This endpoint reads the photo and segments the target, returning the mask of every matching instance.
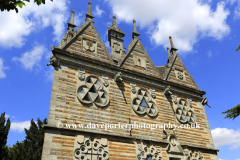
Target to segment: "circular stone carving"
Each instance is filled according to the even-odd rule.
[[[83,85],[79,87],[77,92],[77,96],[80,102],[84,103],[85,104],[89,104],[93,103],[98,106],[100,107],[104,107],[109,104],[109,97],[108,93],[104,90],[103,89],[102,83],[98,77],[94,76],[88,76],[85,81],[85,85]]]
[[[186,100],[182,99],[180,99],[179,102],[178,106],[176,110],[176,116],[178,120],[182,123],[187,123],[187,122],[191,124],[195,123],[196,121],[196,117],[193,111],[188,109],[189,104]]]
[[[156,116],[158,113],[157,107],[155,103],[152,100],[151,96],[147,90],[142,88],[140,89],[139,89],[137,93],[137,97],[134,98],[132,102],[132,106],[134,111],[139,114],[145,114],[145,113],[149,115],[150,116]]]

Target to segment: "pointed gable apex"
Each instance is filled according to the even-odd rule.
[[[91,4],[89,1],[88,6],[88,13],[86,14],[86,18],[84,23],[83,23],[81,27],[79,27],[77,32],[72,28],[68,29],[58,48],[65,50],[71,53],[79,55],[107,63],[112,64],[113,64],[113,61],[111,57],[108,52],[108,50],[105,45],[102,41],[93,24],[92,18],[94,18],[95,17],[91,15]],[[72,17],[70,23],[71,25],[73,22]]]
[[[179,56],[176,52],[177,49],[174,46],[172,41],[172,37],[171,36],[169,37],[171,46],[171,50],[169,52],[169,48],[167,48],[168,54],[168,60],[165,66],[165,69],[163,77],[164,80],[169,81],[180,84],[184,86],[185,86],[199,90],[199,89],[197,85],[181,60]]]
[[[150,58],[143,46],[139,38],[135,37],[130,43],[128,47],[128,51],[127,53],[120,63],[120,67],[134,71],[139,72],[146,75],[160,78],[160,75],[157,69]]]

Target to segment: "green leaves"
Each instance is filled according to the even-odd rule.
[[[8,148],[6,147],[7,139],[8,134],[10,129],[10,125],[11,123],[9,117],[6,123],[5,122],[5,112],[1,114],[0,119],[0,159],[3,160],[1,159],[6,159],[7,157],[8,152]]]
[[[19,0],[21,1],[17,0],[1,0],[0,7],[1,11],[7,10],[8,11],[13,10],[17,11],[15,12],[18,13],[18,7],[21,8],[25,5],[26,6],[25,2],[30,2],[30,0]],[[45,0],[34,0],[34,4],[35,3],[38,5],[45,4]],[[50,0],[52,1],[54,0]]]
[[[21,9],[24,4],[25,6],[25,3],[21,1],[19,1],[14,4],[15,6],[16,7],[20,7]]]
[[[221,113],[223,114],[227,114],[225,117],[225,119],[228,118],[233,120],[240,115],[240,104],[238,104],[238,105],[224,112]]]
[[[238,45],[238,47],[235,52],[239,50],[240,49],[240,45]]]

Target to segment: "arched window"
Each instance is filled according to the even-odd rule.
[[[141,60],[139,59],[138,58],[139,66],[141,66]]]

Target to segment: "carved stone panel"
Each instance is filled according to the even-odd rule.
[[[139,66],[141,67],[146,68],[146,58],[141,57],[136,55],[134,55],[133,58],[134,61],[134,65]]]
[[[103,87],[104,84],[103,83],[101,79],[96,76],[91,75],[87,77],[86,76],[85,80],[79,88],[78,87],[77,93],[77,97],[81,103],[86,104],[92,104],[92,103],[96,105],[96,106],[103,107],[107,106],[109,103],[109,95],[107,91],[106,92],[106,87]]]
[[[177,69],[175,69],[175,74],[177,79],[184,81],[186,81],[185,74],[185,72]]]
[[[160,148],[160,147],[153,145],[152,143],[148,144],[142,142],[136,143],[136,159],[139,160],[147,160],[150,156],[152,160],[162,160],[162,152]]]
[[[74,149],[74,160],[109,160],[109,159],[108,140],[104,138],[99,139],[101,138],[89,137],[85,137],[81,135],[78,135],[75,140]]]
[[[167,152],[170,153],[183,153],[183,147],[182,149],[179,139],[174,135],[176,134],[170,134],[167,139],[168,139],[169,144],[168,144],[167,148]]]
[[[184,99],[180,99],[173,95],[172,97],[173,105],[173,109],[175,113],[176,118],[177,118],[180,123],[187,123],[192,124],[196,123],[196,116],[193,109],[191,104],[189,100],[188,101]]]
[[[88,40],[83,39],[83,50],[91,52],[96,53],[96,43]]]
[[[134,111],[139,114],[146,114],[153,117],[157,115],[158,114],[158,110],[154,99],[152,98],[150,93],[146,89],[140,88],[134,95],[132,92],[132,97],[134,97],[132,101],[132,106]]]

